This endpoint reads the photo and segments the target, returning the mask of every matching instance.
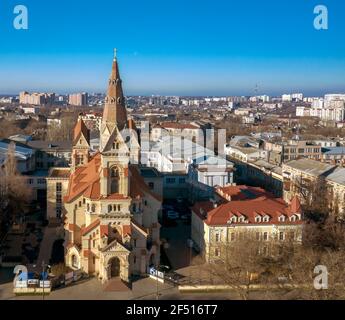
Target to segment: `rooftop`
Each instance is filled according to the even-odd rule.
[[[255,199],[240,201],[230,201],[215,208],[213,207],[211,202],[199,202],[194,205],[193,212],[197,215],[208,225],[215,226],[219,226],[232,224],[237,225],[259,224],[268,225],[276,224],[293,225],[302,224],[302,221],[299,215],[301,214],[301,209],[298,198],[295,198],[290,205],[286,204],[283,199],[274,199],[263,196]],[[279,220],[283,216],[285,220]],[[297,219],[289,219],[294,216]]]
[[[318,177],[319,176],[326,174],[335,169],[336,169],[336,166],[320,162],[315,160],[307,159],[300,159],[298,160],[293,160],[285,164],[284,166],[293,168],[294,169],[298,170],[310,175]]]

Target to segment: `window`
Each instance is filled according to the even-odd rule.
[[[78,259],[76,255],[72,255],[71,261],[72,259],[72,265],[74,268],[78,268]]]
[[[296,215],[294,215],[290,217],[290,221],[292,222],[296,222],[297,218]]]
[[[108,205],[108,212],[109,214],[112,210],[112,206],[110,205]]]
[[[185,184],[186,183],[186,179],[184,178],[179,178],[179,184]]]
[[[93,248],[97,247],[96,246],[96,240],[93,240]]]
[[[231,233],[230,236],[230,241],[235,241],[235,233]]]
[[[61,194],[57,194],[56,197],[56,202],[57,204],[61,204],[62,202],[62,195]]]
[[[154,188],[154,183],[153,182],[149,182],[148,185],[151,190],[155,189]]]
[[[263,235],[263,239],[264,241],[268,241],[268,232],[264,232]]]
[[[95,256],[93,256],[93,260],[91,261],[93,261],[93,265],[95,265]]]
[[[112,169],[111,167],[111,193],[118,193],[119,191],[119,172],[117,167],[113,167]]]
[[[218,257],[220,256],[220,250],[217,248],[215,248],[215,256]]]
[[[218,242],[220,241],[220,235],[218,232],[215,236],[215,241]]]
[[[285,235],[284,232],[280,232],[279,235],[279,240],[282,241],[285,239]]]
[[[257,232],[256,235],[256,240],[259,241],[261,237],[261,236],[260,232]]]
[[[264,222],[269,222],[270,219],[269,216],[265,216],[263,219]]]
[[[56,192],[62,192],[62,184],[63,183],[60,182],[56,183]]]
[[[303,154],[305,151],[305,149],[301,148],[302,149],[298,149],[298,153],[301,154]]]
[[[61,209],[56,209],[56,217],[59,218],[61,217],[62,213]]]
[[[96,209],[95,204],[92,204],[91,209],[92,213],[93,212],[97,211],[94,209]]]
[[[79,202],[79,207],[83,206],[82,205],[82,202],[80,200]]]
[[[259,223],[260,221],[261,223],[261,216],[256,216],[255,218],[255,222]]]
[[[285,222],[285,216],[283,215],[281,216],[280,216],[278,220],[280,221],[278,222]]]
[[[167,184],[172,184],[176,183],[176,179],[174,178],[167,178],[166,180]]]
[[[296,232],[290,231],[288,236],[290,240],[295,240],[295,233]]]

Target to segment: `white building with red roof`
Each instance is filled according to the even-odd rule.
[[[192,209],[192,238],[196,246],[208,262],[221,258],[224,245],[236,244],[236,241],[242,239],[245,234],[249,233],[254,234],[257,241],[277,241],[277,242],[289,240],[298,243],[302,241],[302,229],[303,225],[302,216],[302,209],[298,198],[294,197],[289,205],[280,198],[274,198],[274,196],[262,189],[258,188],[242,186],[229,186],[217,189],[217,197],[213,201],[197,202]]]

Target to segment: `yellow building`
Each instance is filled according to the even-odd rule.
[[[254,241],[261,241],[263,249],[268,249],[269,244],[283,242],[288,240],[297,243],[302,243],[302,230],[303,226],[301,205],[297,196],[292,200],[290,205],[286,204],[282,198],[276,198],[271,194],[262,189],[253,187],[231,185],[223,188],[217,188],[217,198],[213,201],[197,202],[192,209],[192,228],[191,233],[194,244],[208,263],[223,258],[226,252],[222,252],[226,246],[234,245],[249,234]]]
[[[106,281],[113,277],[119,277],[126,282],[130,281],[132,275],[141,275],[146,274],[149,267],[153,265],[158,265],[160,258],[160,248],[158,214],[161,208],[161,197],[154,193],[145,183],[139,172],[137,166],[132,164],[138,162],[140,147],[137,139],[133,121],[128,119],[123,94],[117,59],[114,57],[101,127],[100,151],[91,157],[90,152],[89,132],[83,121],[79,119],[74,131],[71,174],[68,183],[68,189],[64,198],[65,216],[65,262],[67,266],[98,276],[102,281]]]

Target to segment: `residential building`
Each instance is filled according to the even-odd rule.
[[[223,188],[223,194],[219,189],[218,192],[225,197],[222,201],[213,201],[197,202],[192,209],[192,225],[191,236],[194,243],[204,257],[207,262],[214,262],[225,257],[225,247],[234,245],[249,234],[255,234],[253,241],[261,241],[264,249],[269,249],[269,245],[270,241],[281,242],[288,241],[292,241],[297,244],[302,242],[302,227],[303,225],[301,204],[296,196],[289,205],[280,198],[273,198],[268,194],[262,195],[262,192],[254,191],[249,189],[233,186]]]
[[[75,106],[87,106],[88,104],[88,93],[84,92],[82,93],[76,93],[69,95],[69,104]]]
[[[36,168],[40,170],[48,170],[53,167],[68,167],[71,163],[71,153],[72,143],[69,141],[52,141],[34,140],[27,143],[28,146],[35,150],[36,158],[35,156],[36,162]]]
[[[49,169],[48,176],[46,180],[47,186],[47,218],[50,223],[59,222],[62,218],[64,213],[63,198],[67,195],[68,189],[68,185],[71,172],[70,168],[56,168],[58,167]]]
[[[42,106],[45,105],[53,105],[55,101],[55,93],[33,93],[31,94],[27,92],[20,92],[19,99],[20,104],[26,104]]]

